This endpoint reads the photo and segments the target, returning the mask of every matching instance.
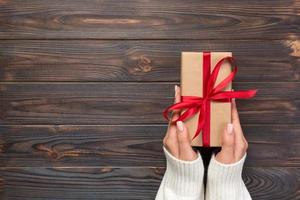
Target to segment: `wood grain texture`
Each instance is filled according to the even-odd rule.
[[[114,126],[103,126],[53,125],[19,125],[17,126],[0,126],[0,167],[70,167],[74,166],[87,167],[92,166],[113,167],[133,167],[146,166],[165,167],[165,159],[162,149],[162,140],[167,129],[166,125]],[[298,167],[300,163],[300,155],[298,154],[300,147],[300,140],[298,136],[300,133],[300,126],[290,126],[274,125],[270,126],[250,125],[243,126],[245,135],[250,145],[245,166],[250,167]]]
[[[295,40],[250,40],[234,41],[222,40],[218,41],[210,40],[201,41],[181,40],[155,41],[141,40],[135,41],[121,40],[115,41],[97,40],[99,41],[71,40],[62,41],[56,40],[18,40],[0,41],[0,81],[114,81],[137,81],[141,82],[150,81],[180,81],[180,59],[182,51],[201,51],[205,50],[216,51],[231,51],[236,58],[239,67],[239,71],[235,80],[239,82],[267,82],[300,81],[300,52],[299,54],[300,42],[296,38]]]
[[[156,168],[152,167],[144,168],[112,168],[108,167],[70,168],[46,168],[40,167],[38,168],[3,168],[0,170],[2,182],[1,183],[3,189],[0,194],[1,199],[31,200],[34,199],[40,200],[61,199],[119,199],[149,199],[153,200],[158,189],[165,168]],[[300,198],[299,189],[300,172],[298,168],[245,168],[243,177],[253,199],[258,200],[291,200]]]
[[[266,0],[260,1],[251,1],[251,5],[247,0],[237,1],[231,1],[222,6],[224,2],[220,0],[212,1],[207,0],[203,1],[191,0],[186,1],[174,0],[164,1],[154,0],[150,1],[126,0],[121,2],[116,0],[87,1],[73,0],[54,0],[50,2],[45,0],[38,1],[22,0],[2,0],[0,12],[0,38],[4,39],[33,38],[47,39],[56,38],[66,39],[70,38],[109,39],[168,39],[172,38],[181,39],[242,39],[249,38],[272,39],[286,39],[299,36],[299,25],[300,18],[298,14],[300,8],[299,1],[286,1],[276,0],[271,2]]]
[[[162,111],[169,105],[173,104],[173,99],[174,83],[88,83],[84,84],[70,83],[60,83],[56,82],[51,84],[45,83],[40,84],[32,83],[6,83],[0,84],[0,90],[2,97],[0,123],[3,124],[107,124],[143,124],[166,123],[162,116]],[[299,97],[300,83],[261,83],[234,83],[235,90],[254,88],[259,90],[257,97],[250,100],[242,100],[238,101],[238,106],[240,111],[241,121],[244,124],[298,124],[300,115],[299,112]]]
[[[294,0],[235,0],[225,1],[169,0],[165,1],[155,0],[92,0],[88,1],[72,0],[33,1],[25,0],[0,0],[0,200],[53,200],[114,199],[154,199],[164,172],[165,162],[161,146],[163,137],[167,127],[162,115],[162,110],[173,102],[173,87],[180,82],[180,51],[232,51],[237,60],[239,70],[233,86],[236,90],[254,88],[260,89],[255,99],[238,101],[239,112],[245,134],[250,144],[244,170],[244,180],[254,200],[300,200],[300,110],[300,1]],[[207,165],[213,149],[201,149]]]

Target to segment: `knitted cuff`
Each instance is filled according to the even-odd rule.
[[[165,187],[175,192],[179,196],[189,197],[194,196],[199,196],[201,193],[203,181],[204,169],[202,158],[199,152],[197,152],[198,158],[192,161],[185,161],[178,159],[171,154],[164,146],[163,148],[167,162],[167,168],[165,174]]]
[[[219,162],[215,159],[215,155],[212,156],[208,169],[207,182],[207,198],[215,200],[240,200],[251,199],[251,198],[246,188],[242,179],[242,171],[244,162],[246,158],[246,153],[239,161],[232,164],[224,164]]]
[[[218,181],[220,178],[225,179],[230,182],[234,182],[241,179],[242,175],[243,164],[244,164],[247,154],[245,153],[243,157],[238,161],[234,163],[230,164],[224,164],[217,161],[214,154],[213,154],[209,165],[208,172],[209,176],[207,177],[210,179],[212,179],[212,181]]]

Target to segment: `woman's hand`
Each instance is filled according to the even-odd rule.
[[[191,144],[191,140],[187,128],[182,121],[178,121],[176,125],[171,124],[170,122],[175,120],[178,119],[180,111],[173,111],[171,119],[169,123],[168,129],[166,134],[163,140],[163,144],[168,151],[175,157],[181,160],[190,161],[195,160],[197,157],[197,153],[192,149]],[[177,103],[181,101],[181,94],[180,89],[181,88],[176,85],[175,86],[175,98],[174,102]]]
[[[233,99],[232,104],[232,124],[228,124],[222,136],[222,148],[220,152],[215,156],[216,160],[224,164],[231,164],[236,162],[240,160],[245,154],[248,147],[248,143],[245,138],[241,127],[237,109],[235,101],[235,99]]]

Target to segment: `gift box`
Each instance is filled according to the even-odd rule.
[[[182,52],[181,57],[181,102],[172,105],[165,109],[163,113],[164,117],[169,120],[168,115],[169,111],[181,110],[179,118],[175,121],[170,123],[175,123],[178,121],[184,121],[189,130],[190,136],[192,140],[192,146],[217,147],[221,146],[221,136],[224,131],[227,124],[231,122],[231,102],[232,98],[250,98],[256,95],[256,90],[234,91],[232,89],[232,81],[237,72],[237,68],[231,52]]]
[[[181,78],[180,82],[181,88],[181,96],[196,96],[203,97],[203,91],[206,85],[204,81],[205,70],[203,67],[204,62],[210,62],[210,66],[208,70],[210,74],[218,62],[225,57],[232,56],[232,52],[210,52],[210,60],[204,60],[203,52],[182,52],[181,57]],[[210,120],[206,123],[204,128],[209,129],[210,133],[209,144],[211,146],[221,146],[221,136],[227,124],[231,122],[231,106],[230,102],[223,102],[213,101],[208,103],[210,107]],[[203,146],[202,135],[203,129],[200,134],[193,139],[198,126],[199,115],[195,115],[185,121],[185,125],[188,127],[193,146]],[[223,63],[221,67],[217,78],[216,83],[217,84],[230,74],[232,70],[231,65],[228,61]],[[230,91],[232,89],[232,85],[233,84],[229,83],[224,90]]]

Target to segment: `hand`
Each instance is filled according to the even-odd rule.
[[[232,102],[232,124],[228,124],[222,136],[222,148],[220,152],[215,157],[218,162],[225,164],[231,164],[236,162],[240,160],[245,154],[248,147],[248,143],[245,138],[241,127],[237,109],[235,99],[233,99]]]
[[[170,122],[175,120],[179,118],[179,110],[177,110],[172,112],[172,116],[169,124],[167,132],[163,140],[163,144],[168,151],[175,157],[181,160],[190,161],[197,159],[197,153],[192,149],[191,144],[191,140],[189,135],[188,130],[184,123],[182,121],[178,121],[175,125],[170,123]],[[175,86],[175,98],[174,103],[177,103],[181,101],[181,94],[180,89],[181,88],[176,85]]]

